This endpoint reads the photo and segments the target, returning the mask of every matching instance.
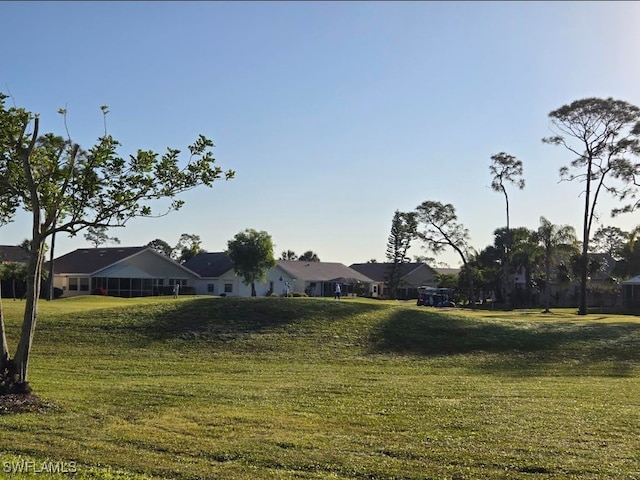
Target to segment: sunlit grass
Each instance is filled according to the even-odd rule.
[[[42,303],[32,359],[31,384],[39,395],[57,406],[45,414],[0,415],[4,463],[22,457],[36,461],[77,462],[76,478],[198,478],[435,479],[519,478],[639,479],[640,381],[640,324],[635,317],[579,317],[569,310],[546,316],[534,311],[505,312],[445,310],[415,307],[414,302],[316,299],[150,298],[132,300],[89,297]],[[16,339],[23,303],[4,300],[10,337]]]

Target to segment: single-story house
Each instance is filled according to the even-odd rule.
[[[303,292],[310,296],[334,296],[335,285],[340,283],[342,295],[351,295],[366,294],[370,289],[372,279],[356,270],[337,262],[318,262],[278,260],[276,266],[272,270],[276,277],[278,272],[282,272],[277,281],[270,284],[271,289],[281,287],[284,280],[289,281],[293,292]]]
[[[627,309],[631,309],[635,310],[640,309],[640,274],[630,279],[620,282],[622,287],[622,301],[623,307]]]
[[[167,287],[173,287],[177,282],[182,287],[193,286],[199,278],[198,274],[147,246],[134,247],[86,248],[73,251],[54,260],[54,287],[62,289],[64,297],[90,294],[99,289],[103,289],[107,295],[122,297],[135,297],[148,296],[160,293]]]
[[[400,265],[400,282],[398,292],[398,298],[405,299],[412,299],[418,297],[418,287],[423,286],[436,287],[436,276],[439,274],[457,274],[460,269],[440,269],[431,267],[423,263],[405,263]],[[373,297],[386,297],[388,294],[386,284],[386,278],[388,274],[391,263],[361,263],[357,264],[351,264],[351,268],[372,279],[369,295]]]
[[[367,291],[372,280],[358,272],[340,263],[296,261],[277,260],[276,265],[269,269],[264,280],[255,284],[257,296],[265,296],[273,294],[280,295],[284,294],[288,285],[289,293],[305,293],[310,296],[326,296],[333,295],[336,283],[340,283],[343,296]],[[244,283],[243,279],[235,273],[230,259],[226,253],[220,252],[213,253],[201,252],[183,265],[201,277],[195,282],[196,294],[222,295],[229,296],[251,296],[251,286]]]
[[[208,295],[239,296],[244,295],[242,279],[236,275],[230,258],[225,252],[201,252],[185,262],[184,266],[197,274],[199,278],[195,282],[195,293],[199,295]],[[249,296],[251,292],[249,286]]]

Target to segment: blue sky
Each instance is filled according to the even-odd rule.
[[[568,151],[540,142],[549,132],[548,112],[585,96],[615,97],[640,106],[640,68],[637,59],[640,43],[640,2],[181,2],[1,2],[0,91],[10,92],[16,104],[41,114],[41,130],[65,133],[58,109],[66,106],[72,139],[87,148],[104,132],[99,105],[109,105],[108,131],[122,143],[123,156],[142,148],[162,152],[168,146],[183,149],[201,133],[214,140],[218,165],[236,170],[236,179],[184,194],[186,207],[163,218],[133,220],[124,228],[109,231],[126,246],[141,245],[159,237],[174,246],[181,233],[198,234],[208,252],[225,250],[228,240],[247,227],[271,233],[277,252],[314,250],[322,260],[356,264],[373,258],[383,261],[394,210],[410,211],[427,199],[454,205],[477,250],[491,243],[493,230],[505,224],[504,198],[490,189],[490,156],[503,150],[524,161],[525,190],[510,189],[511,225],[537,228],[540,216],[581,229],[581,184],[559,183],[558,169],[572,159]],[[0,244],[16,244],[29,236],[28,216],[0,229]],[[611,201],[602,201],[602,223],[629,229],[640,223],[637,213],[610,219]],[[81,235],[74,238],[57,237],[57,254],[89,246]],[[460,260],[449,251],[438,259],[455,267]],[[417,243],[410,253],[423,254]]]

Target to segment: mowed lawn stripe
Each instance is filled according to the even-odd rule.
[[[5,458],[53,459],[78,462],[77,478],[134,478],[430,478],[638,478],[640,327],[636,317],[581,319],[565,310],[554,317],[525,312],[439,311],[406,303],[357,300],[192,298],[118,299],[92,297],[41,303],[30,381],[39,395],[57,406],[44,414],[2,415],[0,419]],[[20,323],[20,302],[4,301],[9,333],[15,335]]]

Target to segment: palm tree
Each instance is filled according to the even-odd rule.
[[[12,283],[12,295],[14,302],[16,299],[16,280],[25,280],[27,274],[26,265],[14,262],[7,262],[2,266],[3,272],[3,277],[7,279],[11,279]]]
[[[553,264],[557,262],[562,253],[571,253],[575,251],[577,240],[575,229],[568,225],[555,225],[541,215],[540,220],[541,223],[537,231],[537,237],[542,250],[545,274],[545,308],[544,313],[550,313],[550,290],[551,268]]]
[[[522,190],[525,185],[525,181],[522,177],[523,171],[523,163],[515,157],[504,152],[501,152],[491,157],[492,162],[489,167],[490,172],[493,176],[491,186],[493,191],[504,194],[506,209],[506,241],[504,245],[503,260],[502,285],[504,296],[508,299],[511,288],[511,283],[509,280],[509,262],[512,238],[510,232],[510,220],[509,199],[505,185],[505,183],[509,183]]]
[[[525,276],[525,291],[526,303],[531,302],[531,279],[533,267],[536,265],[541,254],[536,235],[536,232],[525,227],[519,227],[510,230],[510,235],[513,243],[512,244],[510,263],[511,268],[515,271],[524,270]]]

